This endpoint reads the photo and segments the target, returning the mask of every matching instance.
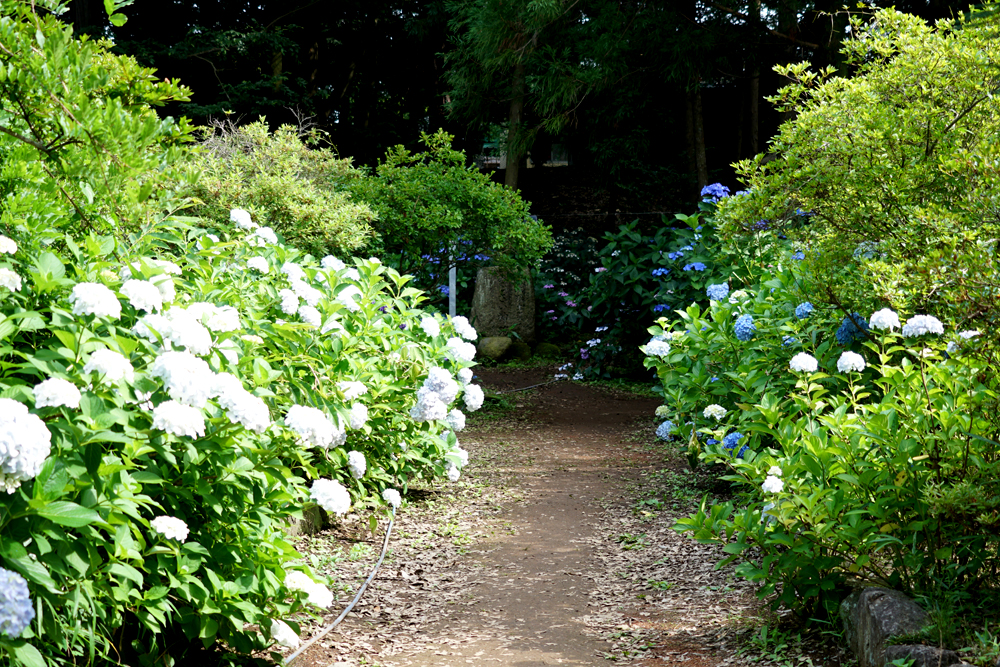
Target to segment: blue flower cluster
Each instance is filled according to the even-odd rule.
[[[670,273],[670,269],[664,268],[658,268],[652,270],[651,274],[654,276],[664,276]]]
[[[0,568],[0,634],[13,638],[17,638],[36,616],[30,597],[26,581],[21,575],[15,572]]]
[[[665,304],[658,304],[653,307],[653,311],[656,312],[661,312],[666,310],[670,307],[669,306]]]
[[[753,224],[752,227],[755,230],[761,231],[769,229],[770,220],[762,219]]]
[[[667,253],[668,259],[672,261],[676,261],[684,256],[684,253],[679,250]]]
[[[676,427],[670,420],[666,420],[656,429],[656,435],[663,440],[669,440]]]
[[[793,346],[797,343],[797,339],[791,336],[787,335],[783,337],[782,347],[789,347]]]
[[[752,317],[750,314],[744,314],[737,319],[734,325],[735,334],[738,340],[745,342],[751,340],[754,336],[757,330]]]
[[[865,337],[864,333],[870,330],[868,322],[858,312],[853,312],[850,317],[845,317],[837,330],[835,335],[838,342],[843,345],[848,345],[852,343],[856,340],[863,340]]]
[[[444,296],[449,296],[450,292],[450,288],[448,286],[442,285],[438,287],[438,291]]]
[[[722,445],[724,449],[732,451],[737,447],[739,440],[743,438],[743,434],[735,431],[723,437]],[[744,453],[748,450],[748,445],[742,445],[739,450],[734,456],[738,458],[743,458]]]
[[[692,270],[699,271],[704,271],[706,268],[706,264],[699,262],[696,262],[685,265],[683,268],[684,271],[688,271]]]
[[[805,259],[805,256],[803,251],[798,251],[794,253],[793,252],[792,259],[801,261]]]
[[[731,194],[729,188],[719,183],[715,183],[705,186],[701,191],[701,196],[703,200],[707,199],[714,202],[727,197]]]
[[[722,301],[728,298],[729,290],[729,286],[727,283],[708,285],[706,289],[706,293],[709,299],[716,301]]]
[[[815,309],[813,305],[809,302],[803,302],[796,307],[794,312],[797,318],[802,319],[806,319]]]

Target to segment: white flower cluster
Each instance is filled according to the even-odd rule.
[[[33,387],[33,392],[35,399],[35,408],[40,409],[44,407],[58,407],[63,406],[75,409],[79,408],[81,396],[78,388],[71,382],[57,378],[49,378]]]
[[[339,259],[331,255],[328,255],[322,258],[321,263],[322,268],[326,270],[340,271],[346,267],[345,263]]]
[[[981,332],[977,330],[967,330],[958,333],[958,336],[965,341],[968,341],[979,336]],[[947,353],[953,354],[958,351],[959,347],[954,341],[949,341],[947,345]]]
[[[205,430],[205,424],[204,415],[200,409],[182,404],[174,400],[169,400],[155,407],[152,414],[153,418],[152,428],[160,430],[178,437],[184,437],[199,438],[204,436]]]
[[[268,244],[277,244],[278,240],[273,230],[269,227],[260,227],[255,230],[253,235],[248,239],[251,244],[260,247],[264,247]]]
[[[31,414],[24,404],[9,398],[0,398],[0,484],[8,493],[12,493],[22,482],[34,478],[40,470],[51,449],[51,435],[45,424],[38,416]]]
[[[914,337],[926,334],[944,334],[943,324],[937,318],[927,315],[915,315],[907,320],[905,324],[902,328],[902,335],[905,337]]]
[[[291,282],[305,280],[306,276],[305,272],[299,264],[292,262],[285,262],[281,268],[281,272],[285,274]]]
[[[131,363],[121,354],[105,348],[93,352],[83,368],[84,373],[96,372],[102,375],[105,382],[114,383],[124,378],[131,383],[134,378],[134,369]]]
[[[861,355],[851,351],[845,351],[838,360],[837,365],[838,371],[844,373],[854,371],[859,372],[863,371],[866,366],[866,362]]]
[[[114,292],[104,285],[99,283],[82,282],[75,285],[69,297],[74,315],[92,315],[98,317],[108,317],[119,318],[121,314],[121,305]]]
[[[270,632],[271,637],[277,644],[292,649],[298,648],[300,641],[298,635],[287,624],[280,620],[276,619],[271,621]]]
[[[259,224],[253,222],[249,213],[245,210],[237,208],[230,211],[230,220],[236,224],[240,229],[255,229],[259,227]]]
[[[399,508],[401,504],[401,497],[398,490],[386,488],[382,493],[382,497],[384,501],[395,509]]]
[[[364,404],[358,403],[353,403],[351,407],[349,419],[349,428],[353,430],[358,430],[364,427],[368,420],[369,416],[368,408]]]
[[[818,368],[818,362],[814,357],[805,352],[801,352],[792,357],[789,366],[792,371],[809,373],[816,372]]]
[[[21,277],[15,272],[6,268],[0,268],[0,287],[3,287],[11,291],[20,291],[22,284]]]
[[[336,384],[338,388],[344,395],[346,400],[352,400],[361,396],[367,393],[368,389],[362,382],[354,381],[341,381]]]
[[[287,573],[284,582],[285,586],[290,590],[295,591],[301,591],[306,593],[308,602],[321,608],[325,609],[330,607],[334,601],[333,593],[324,585],[313,581],[309,576],[302,572],[298,571],[292,571]]]
[[[329,479],[318,479],[313,482],[310,492],[311,499],[324,510],[335,515],[342,516],[350,510],[351,504],[350,494],[339,482]]]
[[[457,375],[460,382],[464,385],[468,385],[472,381],[473,377],[473,372],[471,368],[463,368],[458,371]]]
[[[482,406],[484,399],[484,393],[481,387],[477,385],[470,384],[465,387],[463,398],[466,408],[471,412],[478,410]]]
[[[661,358],[666,357],[670,352],[671,348],[668,342],[655,338],[648,342],[643,348],[643,352],[648,356],[656,356]]]
[[[125,282],[120,291],[129,301],[132,307],[138,310],[149,312],[156,311],[162,309],[162,296],[156,285],[150,281],[130,279]]]
[[[268,408],[264,401],[244,388],[241,381],[230,373],[220,373],[216,375],[212,395],[221,407],[227,411],[227,416],[232,423],[242,424],[245,428],[262,434],[271,424]]]
[[[317,307],[324,296],[323,292],[311,286],[302,280],[293,280],[291,283],[291,288],[294,293],[311,307]]]
[[[3,235],[0,235],[0,253],[10,254],[12,255],[16,253],[18,248],[17,243],[12,239]]]
[[[459,390],[459,386],[448,371],[439,367],[434,367],[429,370],[428,376],[417,393],[417,403],[410,409],[410,416],[417,421],[427,421],[444,420],[448,414],[448,404],[455,400]]]
[[[449,428],[456,433],[461,432],[466,427],[466,418],[463,412],[457,408],[454,408],[448,413],[445,420]]]
[[[285,288],[280,290],[278,294],[281,300],[280,308],[284,314],[291,316],[294,315],[298,312],[299,302],[299,297],[290,289]]]
[[[240,330],[242,326],[237,308],[230,306],[220,306],[207,302],[194,302],[187,305],[185,312],[177,308],[171,308],[168,314],[173,316],[174,311],[184,312],[193,317],[208,329],[215,332],[228,332]]]
[[[336,297],[336,301],[342,305],[348,310],[352,312],[356,312],[360,310],[360,306],[356,301],[356,297],[363,296],[359,288],[353,285],[348,285],[345,289],[341,290]]]
[[[717,421],[721,420],[727,413],[726,409],[717,404],[712,404],[704,409],[703,414],[705,418],[713,418]],[[667,406],[659,406],[663,408]],[[659,407],[656,411],[659,412]]]
[[[458,337],[448,338],[447,345],[448,350],[456,359],[467,362],[471,362],[476,354],[476,347],[471,343],[466,342]]]
[[[169,516],[160,516],[155,518],[149,523],[152,530],[166,538],[182,542],[186,540],[189,534],[189,529],[187,525],[183,520]]]
[[[665,418],[671,415],[671,409],[666,405],[661,405],[656,408],[655,412],[655,416]]]
[[[201,307],[189,311],[176,306],[169,309],[164,315],[150,314],[146,315],[139,320],[134,328],[135,333],[155,343],[157,339],[157,333],[163,341],[163,347],[168,350],[178,347],[186,348],[189,352],[200,355],[207,355],[212,350],[212,336],[200,320],[205,311]],[[214,325],[220,323],[213,320]]]
[[[892,330],[900,327],[901,325],[897,314],[889,308],[884,308],[873,313],[869,320],[870,327],[877,330]]]
[[[434,317],[425,317],[421,319],[420,324],[421,329],[430,337],[434,337],[440,334],[440,324]]]
[[[255,270],[265,275],[269,274],[270,268],[267,259],[261,256],[255,256],[247,260],[247,267]]]
[[[363,453],[356,451],[350,451],[348,454],[348,467],[354,479],[361,479],[365,474],[367,467],[367,463]]]
[[[779,493],[783,491],[784,481],[777,476],[769,473],[762,485],[762,490],[767,493]]]
[[[331,421],[324,412],[316,408],[294,404],[285,415],[285,425],[297,433],[308,444],[326,449],[333,447],[341,446],[346,440],[346,432]]]
[[[314,307],[307,305],[299,306],[298,313],[299,317],[304,323],[314,327],[319,327],[322,323],[322,314]]]
[[[213,394],[216,387],[215,375],[205,361],[186,351],[167,351],[157,357],[149,367],[149,374],[162,380],[165,388],[172,399],[181,404],[196,408],[204,408],[208,400]]]
[[[467,340],[472,341],[476,340],[478,335],[474,327],[469,322],[467,318],[463,316],[458,316],[452,319],[452,323],[454,330],[458,335]]]

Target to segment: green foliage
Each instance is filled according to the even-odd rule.
[[[0,227],[25,247],[37,248],[61,239],[63,234],[112,233],[120,239],[154,223],[184,204],[173,188],[192,179],[191,171],[183,162],[192,130],[185,120],[160,119],[151,107],[187,98],[190,91],[174,82],[156,80],[151,69],[140,67],[132,57],[110,54],[108,43],[74,39],[72,28],[56,18],[66,10],[66,3],[51,0],[39,3],[5,0],[0,7],[0,200]]]
[[[200,202],[191,212],[208,220],[224,219],[233,205],[242,208],[283,235],[290,244],[317,256],[350,252],[366,245],[372,236],[371,226],[374,216],[366,204],[354,200],[346,188],[349,182],[360,178],[361,174],[352,168],[348,159],[339,159],[331,149],[316,148],[317,136],[303,136],[292,126],[282,126],[272,134],[263,119],[240,127],[225,123],[216,125],[200,144],[202,152],[195,164],[204,172],[191,194]]]
[[[550,229],[529,216],[529,205],[515,192],[496,184],[473,167],[467,167],[464,153],[451,148],[452,136],[440,130],[433,135],[423,134],[421,139],[427,147],[426,152],[412,153],[402,146],[393,147],[370,177],[351,181],[350,187],[356,198],[369,204],[379,217],[373,225],[379,237],[375,247],[385,260],[406,273],[413,273],[433,286],[448,269],[450,253],[455,258],[479,255],[474,261],[489,262],[512,272],[535,263],[551,244]]]
[[[810,71],[805,63],[775,68],[793,81],[772,98],[780,111],[794,114],[771,144],[772,162],[761,155],[736,167],[749,188],[748,196],[731,198],[720,204],[721,229],[728,238],[740,238],[756,220],[765,219],[778,226],[798,221],[797,208],[810,213],[808,225],[793,224],[788,233],[809,246],[817,278],[813,299],[858,308],[882,302],[909,312],[929,311],[959,319],[993,321],[997,310],[997,194],[1000,190],[999,149],[995,138],[1000,130],[1000,103],[995,94],[1000,81],[1000,28],[995,13],[973,14],[970,19],[939,21],[931,28],[920,19],[891,10],[879,10],[869,24],[853,23],[854,36],[842,49],[854,73],[850,78],[833,76],[834,70]]]

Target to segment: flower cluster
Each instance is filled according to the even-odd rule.
[[[324,585],[313,581],[309,576],[302,572],[295,570],[286,573],[284,583],[287,588],[292,591],[300,591],[306,594],[308,602],[323,609],[329,608],[334,603],[334,597],[331,591]]]
[[[794,312],[795,316],[799,319],[804,319],[808,318],[811,313],[815,311],[814,305],[809,302],[803,302],[796,307]]]
[[[290,407],[285,416],[285,425],[299,435],[307,444],[327,449],[343,445],[346,440],[346,432],[331,421],[324,412],[316,408],[296,404]]]
[[[855,371],[853,372],[862,372],[866,366],[866,362],[861,355],[851,351],[845,351],[838,360],[837,365],[838,371],[845,373]]]
[[[354,479],[360,479],[364,476],[367,469],[367,463],[363,453],[356,451],[350,451],[348,454],[348,467]]]
[[[472,341],[477,339],[477,331],[472,327],[467,318],[463,316],[458,316],[452,319],[452,324],[455,331],[458,335],[467,340]]]
[[[401,504],[401,497],[398,490],[386,488],[382,493],[382,497],[384,501],[395,509],[399,508]]]
[[[703,414],[705,418],[714,418],[717,422],[726,416],[727,410],[718,404],[712,404],[704,409]]]
[[[440,334],[440,324],[434,317],[423,317],[420,322],[421,329],[430,337],[434,337]]]
[[[915,337],[927,334],[937,334],[939,335],[944,333],[943,325],[937,318],[927,315],[915,315],[907,320],[902,329],[902,335],[905,337]]]
[[[466,362],[472,362],[477,350],[474,344],[463,341],[461,338],[456,337],[448,338],[447,345],[448,351],[457,359]]]
[[[684,271],[689,271],[693,270],[698,271],[703,271],[706,269],[706,265],[701,262],[695,262],[685,265],[683,268]]]
[[[148,312],[159,311],[162,307],[162,295],[156,285],[150,281],[130,279],[125,282],[120,290],[123,295],[128,299],[130,304],[134,309]]]
[[[342,516],[350,510],[351,504],[350,494],[339,482],[329,479],[318,479],[313,482],[310,491],[311,500],[326,511],[337,516]]]
[[[115,383],[122,379],[132,383],[134,376],[134,369],[131,363],[121,354],[108,349],[104,348],[94,351],[82,369],[84,373],[94,372],[102,375],[105,382]]]
[[[159,516],[150,521],[150,528],[167,539],[174,540],[178,542],[184,542],[187,538],[189,534],[189,528],[185,522],[181,519],[169,516]]]
[[[897,314],[889,308],[884,308],[873,313],[870,319],[870,326],[877,330],[887,330],[892,331],[893,329],[900,328],[901,324]]]
[[[34,605],[31,600],[26,580],[19,573],[0,568],[0,634],[13,638],[19,637],[35,617]]]
[[[199,438],[204,436],[206,427],[203,413],[199,408],[188,406],[172,400],[159,404],[153,411],[152,428],[161,430],[178,437],[184,437]]]
[[[706,293],[709,299],[720,302],[728,298],[729,292],[729,287],[728,283],[718,284],[708,285],[706,289]]]
[[[32,387],[35,398],[35,408],[40,409],[46,407],[58,407],[63,406],[75,409],[79,408],[81,396],[79,389],[71,382],[57,378],[50,378]]]
[[[11,291],[20,291],[22,284],[22,278],[15,272],[6,268],[0,268],[0,287],[3,287]]]
[[[482,406],[484,399],[484,393],[482,389],[479,385],[468,384],[464,389],[463,398],[465,406],[468,410],[473,412],[477,410]]]
[[[34,478],[40,470],[51,449],[51,434],[43,421],[38,417],[30,413],[24,404],[9,398],[0,398],[0,483],[8,493],[12,493],[22,482]]]
[[[701,199],[716,202],[729,196],[730,192],[729,188],[719,183],[713,183],[703,187],[701,191]]]
[[[848,345],[857,340],[863,340],[866,332],[870,329],[868,322],[859,313],[854,312],[843,319],[841,325],[837,330],[835,336],[838,342],[843,345]]]
[[[790,362],[789,366],[792,371],[810,373],[816,372],[818,368],[818,361],[811,355],[805,352],[801,352],[793,356]]]
[[[657,427],[656,432],[657,437],[667,441],[676,430],[676,426],[670,420],[666,420]]]
[[[277,644],[292,649],[298,648],[300,641],[298,636],[292,628],[282,621],[277,619],[273,619],[270,628],[270,633],[271,637]]]
[[[671,350],[671,346],[664,340],[657,338],[653,338],[641,349],[649,356],[656,356],[662,358],[668,356]]]
[[[99,283],[82,282],[75,285],[69,297],[74,315],[92,315],[96,317],[111,317],[116,319],[121,316],[121,305],[113,291],[104,285]]]
[[[743,314],[738,318],[734,324],[734,331],[737,339],[744,342],[750,341],[754,336],[757,330],[756,326],[753,321],[753,317],[749,314]]]

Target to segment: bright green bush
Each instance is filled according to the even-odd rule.
[[[851,69],[851,77],[833,76],[833,69],[812,73],[804,63],[775,69],[792,80],[773,100],[780,111],[795,115],[771,142],[769,161],[762,155],[736,165],[750,192],[721,202],[719,215],[724,236],[737,239],[762,218],[810,247],[810,260],[818,277],[812,300],[865,309],[884,303],[908,312],[931,311],[960,320],[994,321],[997,312],[998,274],[996,259],[998,228],[1000,101],[994,93],[1000,83],[1000,25],[994,8],[965,20],[943,20],[930,27],[920,19],[891,10],[879,10],[868,23],[853,22],[853,37],[842,47]],[[799,210],[809,212],[808,224],[802,225]]]
[[[432,135],[422,134],[426,152],[412,153],[401,145],[389,150],[385,158],[368,178],[351,181],[350,187],[356,198],[369,204],[379,217],[373,225],[379,237],[373,249],[402,272],[415,274],[427,286],[441,283],[440,275],[447,272],[450,257],[500,266],[515,272],[536,262],[552,243],[549,228],[529,216],[529,206],[518,193],[491,182],[488,176],[466,165],[465,154],[451,148],[452,137],[441,130]]]
[[[36,254],[0,241],[0,396],[24,406],[25,419],[51,438],[51,451],[22,454],[41,465],[37,471],[7,465],[37,437],[7,440],[14,404],[0,412],[5,494],[0,494],[0,566],[25,578],[37,613],[21,637],[0,636],[0,651],[25,664],[161,664],[168,658],[182,664],[203,646],[246,655],[272,644],[271,624],[309,606],[287,578],[292,570],[309,571],[283,533],[288,518],[300,516],[319,480],[332,480],[345,487],[338,512],[381,508],[380,491],[392,487],[404,492],[414,478],[456,477],[466,458],[452,433],[465,422],[458,413],[411,416],[422,386],[435,383],[450,404],[457,394],[471,410],[483,399],[480,389],[450,378],[470,379],[471,345],[457,337],[473,335],[459,323],[432,321],[418,308],[423,298],[401,275],[372,258],[346,268],[330,257],[321,264],[290,246],[263,241],[266,231],[231,229],[229,220],[219,225],[219,236],[162,227],[147,237],[147,245],[119,262],[113,237],[90,235],[79,244],[65,237],[66,258],[49,252]],[[79,400],[45,401],[41,381],[65,380]],[[180,518],[190,532],[181,540],[157,531],[157,517]],[[322,429],[310,434],[292,414],[294,406],[314,407]],[[109,353],[131,369],[119,379],[99,359]],[[368,466],[360,475],[350,451],[362,453]]]
[[[201,152],[195,163],[202,171],[199,181],[189,192],[199,201],[190,212],[211,221],[226,218],[232,206],[238,206],[277,231],[292,245],[317,256],[355,251],[369,243],[372,235],[373,213],[366,204],[355,200],[345,188],[347,183],[360,178],[361,174],[352,168],[348,159],[339,159],[332,150],[316,147],[315,137],[303,136],[292,126],[282,126],[272,134],[263,119],[241,127],[226,123],[214,126],[200,144]]]

